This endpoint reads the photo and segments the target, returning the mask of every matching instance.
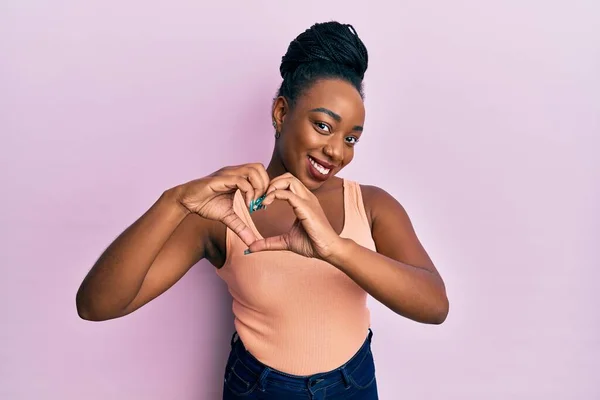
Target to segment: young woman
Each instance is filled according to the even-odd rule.
[[[87,320],[105,320],[129,314],[163,293],[200,260],[207,257],[232,294],[236,328],[224,377],[224,399],[377,399],[374,361],[371,351],[370,314],[366,304],[367,293],[400,315],[423,323],[439,324],[445,320],[449,309],[444,283],[418,239],[403,207],[384,190],[336,177],[337,173],[351,162],[365,122],[362,82],[368,63],[367,50],[351,25],[329,22],[314,25],[291,42],[279,68],[283,80],[271,112],[276,144],[267,168],[260,163],[225,167],[210,175],[166,190],[153,206],[109,246],[86,276],[77,294],[78,315]]]

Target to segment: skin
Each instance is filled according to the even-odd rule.
[[[77,296],[78,313],[83,319],[104,320],[127,315],[166,291],[202,258],[206,258],[218,269],[225,263],[225,237],[228,226],[249,246],[250,254],[262,251],[289,250],[308,257],[320,258],[337,267],[375,298],[398,314],[422,323],[441,324],[447,317],[449,306],[443,281],[430,258],[417,237],[406,211],[396,200],[382,189],[372,186],[361,185],[363,200],[377,252],[365,248],[353,241],[339,236],[344,224],[342,179],[333,176],[352,161],[365,122],[365,110],[361,96],[352,85],[342,80],[329,79],[316,82],[301,95],[292,107],[284,97],[274,101],[272,117],[280,137],[276,140],[271,160],[266,169],[262,164],[227,167],[207,177],[167,190],[147,212],[115,240],[103,254],[83,281]],[[232,181],[244,194],[247,203],[266,194],[263,204],[269,209],[251,213],[252,220],[261,237],[257,237],[232,210]],[[323,182],[314,179],[308,172],[307,159],[308,155],[334,166],[331,177]]]

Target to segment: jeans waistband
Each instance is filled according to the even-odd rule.
[[[361,363],[370,353],[370,345],[372,340],[373,332],[369,329],[368,334],[364,342],[358,351],[345,363],[336,369],[326,372],[303,376],[288,374],[270,367],[262,363],[247,351],[238,334],[234,332],[231,341],[232,350],[240,362],[249,370],[259,378],[259,389],[263,390],[268,381],[282,384],[288,386],[307,389],[311,391],[316,391],[324,387],[333,385],[341,381],[346,386],[350,385],[349,376]]]

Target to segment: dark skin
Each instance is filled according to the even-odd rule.
[[[316,195],[332,227],[339,234],[343,227],[344,212],[342,179],[333,176],[325,182],[319,182],[311,178],[307,170],[307,159],[309,155],[336,166],[330,174],[334,175],[351,162],[354,156],[355,145],[362,133],[365,117],[365,111],[362,99],[354,87],[342,80],[323,80],[315,83],[304,95],[299,98],[292,111],[285,98],[279,97],[274,103],[272,117],[280,136],[276,141],[271,160],[266,170],[271,179],[289,172],[293,175],[308,189]],[[267,212],[252,213],[252,217],[256,227],[263,237],[270,237],[289,231],[296,217],[289,206],[281,200],[271,205]],[[275,225],[273,221],[280,221]]]
[[[251,213],[252,220],[261,237],[257,236],[234,215],[220,220],[210,219],[211,211],[198,205],[198,211],[185,199],[191,183],[167,190],[152,208],[117,239],[103,255],[83,282],[78,295],[78,310],[82,318],[96,320],[115,318],[131,313],[168,289],[202,258],[206,258],[218,269],[225,263],[225,238],[227,226],[240,236],[252,252],[276,250],[291,250],[308,257],[319,258],[337,267],[375,298],[397,313],[419,322],[439,324],[445,320],[449,308],[443,281],[430,258],[417,237],[406,211],[392,196],[377,187],[361,185],[364,204],[377,251],[372,251],[339,236],[344,224],[344,212],[342,179],[333,176],[352,161],[357,141],[363,132],[365,110],[361,96],[352,85],[342,80],[329,79],[317,81],[300,96],[292,107],[284,97],[274,101],[272,117],[280,136],[276,141],[271,161],[266,169],[260,164],[231,167],[218,171],[217,178],[211,178],[214,186],[220,175],[242,177],[251,191],[246,190],[246,201],[268,194],[263,202],[269,209]],[[330,165],[332,170],[328,179],[322,182],[309,173],[308,156]],[[230,198],[225,198],[224,206],[215,208],[221,216],[224,210],[231,209]],[[204,177],[195,185],[203,190],[206,185]],[[145,254],[136,250],[141,246],[150,250]]]
[[[292,250],[304,255],[324,259],[344,271],[373,296],[401,315],[421,322],[442,323],[448,314],[448,303],[443,282],[432,261],[418,239],[406,211],[392,196],[377,187],[361,185],[365,207],[378,253],[373,252],[355,244],[337,240],[344,224],[344,212],[342,179],[336,177],[320,182],[312,178],[307,168],[307,157],[310,156],[334,166],[332,175],[338,172],[352,161],[356,144],[363,130],[365,112],[362,98],[353,86],[342,80],[322,80],[314,84],[291,108],[285,98],[277,98],[273,108],[273,120],[280,133],[267,171],[273,187],[276,181],[288,181],[279,185],[282,190],[267,189],[267,194],[274,190],[263,202],[270,208],[252,214],[253,223],[263,238],[249,247],[253,252],[271,250]],[[314,228],[318,238],[330,234],[333,243],[327,251],[302,250],[308,246],[294,246],[288,242],[315,242],[305,235],[280,242],[277,237],[286,237],[295,221],[311,208],[316,212],[308,215],[302,226],[308,230]],[[224,245],[224,229],[214,244],[220,248]],[[291,191],[299,199],[296,205],[288,195]],[[311,197],[303,192],[311,192],[318,201],[311,203]],[[345,259],[339,255],[352,253],[352,257]],[[421,299],[411,306],[411,297]],[[319,214],[326,219],[319,225]],[[274,196],[276,192],[281,192],[281,197]],[[373,266],[368,272],[366,265]],[[403,290],[404,296],[396,295]],[[218,267],[225,260],[219,260]]]

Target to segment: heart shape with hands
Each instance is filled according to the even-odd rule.
[[[291,206],[296,216],[296,220],[288,232],[280,235],[261,239],[256,238],[252,243],[248,243],[250,253],[274,250],[288,250],[304,256],[324,259],[330,255],[340,237],[331,226],[316,196],[309,190],[295,177],[289,172],[273,179],[270,183],[264,195],[257,202],[251,203],[251,208],[257,209],[264,208],[276,200],[284,200]]]
[[[317,198],[303,183],[290,173],[286,173],[270,180],[268,175],[262,164],[246,164],[240,166],[224,168],[206,177],[185,184],[180,187],[179,202],[190,212],[194,212],[205,218],[220,221],[237,234],[248,247],[246,254],[267,251],[276,251],[287,250],[306,257],[317,258],[325,260],[333,254],[342,241],[329,222]],[[271,237],[257,238],[253,230],[234,212],[233,205],[234,196],[238,189],[242,192],[250,212],[261,208],[265,208],[276,200],[286,201],[292,208],[296,218],[290,230],[286,233]]]

